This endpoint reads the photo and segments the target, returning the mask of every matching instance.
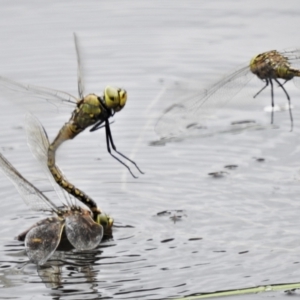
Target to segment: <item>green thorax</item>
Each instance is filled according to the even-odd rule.
[[[259,54],[251,59],[250,64],[250,68],[251,72],[258,76],[261,80],[278,78],[279,79],[289,80],[296,76],[300,76],[300,71],[291,67],[287,57],[284,56],[276,50],[272,50],[264,53]]]
[[[78,102],[77,107],[74,111],[70,120],[70,121],[77,129],[78,133],[82,131],[88,127],[95,124],[96,122],[107,119],[109,117],[109,113],[107,109],[102,104],[100,99],[97,95],[93,94],[89,94],[82,99]]]

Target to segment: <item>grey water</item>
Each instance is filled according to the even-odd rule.
[[[73,95],[77,94],[75,50],[73,40],[73,31],[79,36],[87,92],[101,93],[107,84],[124,87],[128,93],[128,101],[124,110],[116,114],[111,129],[118,150],[133,159],[145,173],[137,179],[132,178],[126,169],[110,157],[106,150],[104,130],[91,133],[87,130],[71,141],[66,142],[59,150],[57,162],[71,182],[89,194],[101,208],[116,220],[112,239],[102,243],[96,250],[82,253],[77,251],[59,252],[44,266],[38,267],[28,260],[22,243],[15,240],[17,235],[43,217],[42,213],[33,212],[24,203],[10,182],[0,173],[0,299],[176,299],[195,294],[265,285],[300,282],[299,200],[300,182],[299,164],[300,92],[290,81],[285,86],[293,100],[294,130],[290,132],[290,119],[287,111],[275,112],[274,125],[270,124],[271,114],[263,109],[270,104],[270,90],[263,91],[252,108],[233,110],[229,104],[218,112],[220,118],[215,121],[217,129],[212,132],[204,131],[189,138],[162,142],[154,129],[157,120],[165,108],[172,104],[172,100],[161,96],[165,80],[192,80],[199,83],[199,89],[203,89],[216,79],[240,66],[245,66],[255,54],[274,49],[280,50],[298,46],[300,4],[297,0],[279,1],[113,1],[9,1],[3,0],[0,11],[0,57],[1,75],[21,82],[63,90]],[[70,116],[73,107],[61,109],[40,99],[29,99],[19,94],[0,91],[0,150],[27,179],[56,200],[43,172],[27,147],[24,126],[24,114],[29,111],[39,117],[52,140]],[[284,299],[289,296],[284,292],[229,297],[231,299],[259,299],[269,297]],[[229,121],[255,120],[255,125],[233,127]],[[275,88],[275,102],[286,104],[286,98],[282,91]],[[240,97],[252,97],[246,86]],[[218,171],[221,176],[207,175]]]

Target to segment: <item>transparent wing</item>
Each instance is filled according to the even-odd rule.
[[[81,100],[84,96],[84,88],[83,73],[80,54],[79,48],[79,44],[78,39],[76,33],[72,33],[74,34],[74,40],[76,52],[77,62],[77,75],[78,91],[79,97]]]
[[[221,108],[237,94],[254,76],[251,72],[248,66],[246,66],[226,76],[222,79],[206,89],[201,91],[199,87],[191,86],[178,82],[170,88],[166,88],[162,96],[162,102],[164,97],[168,98],[172,97],[176,102],[165,110],[163,114],[160,117],[155,127],[155,131],[162,137],[167,137],[178,136],[182,132],[187,130],[191,126],[202,124],[204,120],[208,118],[217,110]]]
[[[287,58],[288,58],[288,59],[291,63],[291,65],[300,61],[300,49],[294,48],[290,49],[288,49],[281,51],[280,50],[280,55],[281,54]]]
[[[85,215],[79,214],[72,214],[66,217],[66,234],[68,239],[73,246],[78,250],[88,250],[93,249],[97,247],[101,241],[103,236],[103,227],[99,224],[95,223],[89,214],[83,214]]]
[[[57,218],[49,218],[44,220],[38,225],[30,230],[27,234],[25,240],[25,248],[28,256],[31,261],[37,264],[42,265],[52,256],[59,244],[64,226],[64,221]]]
[[[280,52],[283,56],[287,57],[290,63],[291,63],[291,67],[298,69],[300,69],[300,49],[290,49]],[[300,77],[294,77],[293,79],[294,83],[297,88],[300,88]]]
[[[31,207],[32,210],[39,211],[51,211],[57,212],[57,209],[54,203],[43,194],[35,187],[22,176],[9,162],[0,152],[0,168],[7,177],[9,178],[16,188],[24,201],[27,205]]]
[[[37,118],[28,112],[25,116],[25,127],[28,145],[33,155],[38,161],[42,167],[48,178],[53,188],[62,202],[68,205],[70,202],[70,195],[59,186],[55,181],[50,171],[49,171],[47,163],[48,159],[48,150],[50,143],[46,132],[44,128]],[[63,174],[61,170],[59,171]]]
[[[74,107],[78,101],[77,98],[65,92],[47,88],[24,84],[17,82],[2,76],[0,76],[0,89],[14,92],[17,96],[14,96],[15,100],[24,105],[23,97],[26,96],[29,100],[36,98],[49,102],[56,107],[65,106]]]

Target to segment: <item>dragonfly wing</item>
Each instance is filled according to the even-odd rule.
[[[97,247],[101,241],[103,236],[103,227],[99,224],[95,223],[89,214],[83,215],[79,213],[71,214],[66,217],[66,234],[68,239],[73,246],[78,250],[88,250],[93,249]]]
[[[288,49],[280,52],[280,54],[281,54],[287,58],[290,63],[291,67],[296,69],[300,69],[300,49],[294,48],[292,49]],[[293,80],[296,87],[300,88],[300,77],[294,77]]]
[[[162,137],[175,137],[187,131],[190,127],[195,125],[200,126],[207,119],[218,110],[223,107],[254,77],[248,66],[246,66],[226,76],[206,89],[202,90],[195,86],[191,87],[185,84],[178,82],[170,88],[166,88],[162,96],[163,100],[171,97],[177,101],[167,108],[160,117],[155,127],[155,131]]]
[[[32,153],[35,157],[40,163],[43,167],[48,169],[47,165],[48,157],[48,149],[50,144],[49,141],[48,137],[44,128],[37,118],[33,115],[29,113],[28,112],[25,116],[25,127],[28,145]]]
[[[31,207],[32,210],[41,211],[52,211],[56,212],[57,209],[54,203],[43,194],[35,187],[22,176],[9,162],[0,152],[0,168],[7,177],[9,178],[16,188],[24,201],[27,205]]]
[[[66,106],[74,108],[77,103],[77,98],[68,93],[48,88],[35,86],[33,85],[29,85],[17,82],[2,76],[0,76],[0,88],[4,91],[13,92],[14,101],[16,101],[22,105],[26,105],[27,101],[24,101],[24,97],[28,98],[28,103],[29,102],[36,98],[41,99],[54,105],[55,108],[60,108]],[[30,107],[32,108],[32,104]]]
[[[59,244],[64,226],[64,221],[57,218],[49,218],[44,220],[37,226],[31,229],[27,234],[25,240],[25,248],[28,256],[31,261],[37,264],[42,265],[52,256]]]
[[[297,88],[300,88],[300,77],[294,77],[293,80],[294,83]]]
[[[280,50],[280,54],[287,58],[289,62],[290,62],[292,66],[296,63],[300,61],[300,49],[294,48],[290,49],[288,49],[281,51]]]
[[[76,33],[74,33],[74,40],[76,52],[77,60],[77,77],[78,89],[79,99],[83,99],[84,95],[84,89],[83,72],[81,62],[80,51],[78,39]]]
[[[48,156],[49,140],[46,132],[44,128],[37,118],[28,112],[25,117],[25,127],[27,138],[27,143],[33,155],[39,162],[43,167],[45,173],[50,181],[52,186],[63,203],[68,204],[69,194],[62,189],[55,181],[51,173],[48,168]],[[66,202],[63,201],[66,200]]]

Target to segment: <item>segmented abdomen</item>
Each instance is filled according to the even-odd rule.
[[[76,127],[72,123],[68,122],[62,127],[57,136],[53,142],[49,147],[48,152],[48,167],[56,182],[64,189],[69,193],[82,202],[90,208],[94,214],[95,219],[101,212],[94,200],[93,200],[84,192],[77,188],[66,179],[59,168],[56,166],[55,157],[56,151],[59,146],[65,141],[74,138],[78,133],[83,130],[78,131]]]

